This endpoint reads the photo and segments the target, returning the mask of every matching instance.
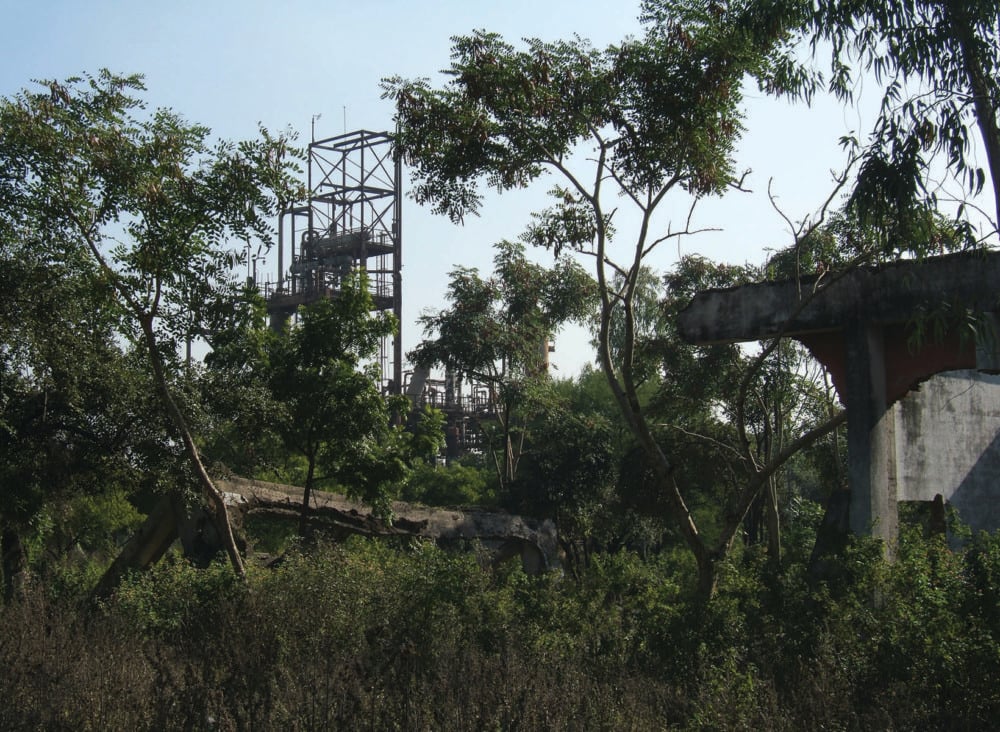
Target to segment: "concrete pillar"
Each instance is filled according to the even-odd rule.
[[[898,530],[894,421],[894,410],[887,408],[884,339],[881,326],[856,320],[845,328],[849,476],[851,492],[850,525],[855,534],[870,534],[882,538],[889,553],[894,551]]]

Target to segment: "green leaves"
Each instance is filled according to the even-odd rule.
[[[41,83],[42,91],[25,91],[11,99],[0,100],[0,170],[17,172],[17,176],[4,176],[0,191],[0,245],[9,243],[46,264],[66,263],[72,276],[112,298],[117,336],[142,345],[155,380],[149,388],[162,398],[162,414],[170,420],[206,499],[214,504],[220,531],[236,571],[242,575],[242,562],[232,538],[221,497],[204,468],[188,422],[192,409],[181,402],[178,379],[180,345],[226,324],[222,305],[236,296],[234,268],[241,254],[227,247],[230,238],[268,240],[278,201],[288,201],[294,185],[286,138],[264,134],[258,142],[210,144],[208,128],[190,124],[171,110],[147,112],[137,95],[144,90],[140,77],[120,77],[103,70],[98,75]],[[169,456],[179,442],[162,449]],[[112,353],[114,336],[106,333]]]
[[[646,35],[599,51],[580,39],[550,43],[529,38],[518,48],[487,31],[454,38],[448,83],[435,90],[427,80],[386,79],[382,89],[397,107],[397,151],[412,167],[415,198],[457,221],[480,208],[482,183],[502,191],[523,186],[548,173],[558,176],[553,205],[535,215],[522,240],[561,253],[566,250],[594,257],[599,304],[597,355],[622,415],[647,455],[699,565],[704,588],[714,589],[714,560],[691,517],[673,475],[674,465],[659,448],[644,415],[638,388],[652,373],[644,351],[651,307],[636,300],[647,257],[663,242],[690,232],[690,216],[680,228],[663,225],[658,213],[679,197],[686,212],[702,196],[719,194],[737,182],[733,157],[742,129],[743,84],[752,77],[767,91],[809,97],[817,80],[796,61],[793,31],[803,23],[808,8],[798,1],[707,3],[684,0],[650,0],[643,5]],[[454,309],[424,316],[425,331],[434,336],[411,355],[419,364],[443,364],[496,386],[490,391],[519,397],[517,386],[530,378],[530,346],[548,333],[547,308],[573,302],[557,285],[581,280],[569,271],[551,281],[556,287],[505,289],[505,283],[519,283],[525,269],[512,260],[497,263],[500,279],[485,281],[474,271],[455,271],[449,293]],[[633,217],[635,238],[625,244],[622,260],[613,253],[617,206],[606,202],[617,195]],[[524,437],[505,416],[499,417],[505,445],[506,478],[513,478],[516,466],[512,436]],[[520,299],[522,293],[555,293],[549,297]],[[519,402],[497,400],[509,413]]]
[[[561,170],[579,144],[604,150],[606,171],[620,185],[635,192],[655,191],[675,179],[696,195],[721,192],[732,179],[731,155],[740,131],[741,86],[748,74],[770,90],[809,95],[816,82],[793,58],[790,31],[800,20],[801,12],[762,11],[755,3],[711,6],[664,1],[646,3],[647,36],[599,51],[580,38],[550,43],[528,38],[520,50],[488,31],[453,38],[452,62],[444,72],[451,79],[442,89],[432,89],[426,79],[408,81],[396,76],[383,81],[383,96],[393,100],[397,108],[397,148],[414,170],[415,198],[458,221],[481,204],[479,180],[500,191],[524,186],[550,169]]]
[[[120,77],[103,70],[97,75],[44,84],[46,92],[25,92],[0,104],[0,126],[5,132],[0,154],[2,169],[23,171],[20,181],[6,181],[2,219],[21,236],[35,236],[49,257],[67,257],[77,251],[96,258],[132,312],[162,319],[160,335],[175,344],[200,331],[201,310],[214,299],[233,297],[233,267],[240,255],[226,246],[229,239],[269,238],[278,200],[293,198],[298,185],[292,181],[294,156],[285,137],[264,132],[258,141],[210,144],[208,128],[190,124],[169,109],[146,113],[137,94],[145,90],[139,76]]]
[[[815,38],[831,41],[834,75],[830,86],[842,97],[850,100],[858,72],[869,71],[885,86],[881,112],[866,152],[855,200],[871,209],[881,202],[898,210],[902,202],[935,204],[934,193],[925,186],[928,160],[942,154],[949,169],[973,196],[983,189],[987,173],[975,160],[969,130],[977,127],[995,189],[1000,177],[1000,132],[995,111],[1000,104],[1000,39],[995,1],[956,2],[952,0],[890,3],[825,0],[817,5],[806,26]],[[995,228],[1000,217],[1000,193],[996,194]],[[915,83],[915,92],[907,89]]]
[[[365,272],[357,270],[344,277],[336,298],[318,300],[300,310],[298,322],[282,333],[265,340],[256,365],[277,407],[270,422],[286,449],[305,458],[306,476],[293,476],[311,489],[314,483],[337,488],[368,503],[379,515],[390,516],[390,502],[413,463],[437,452],[442,439],[440,414],[427,412],[417,419],[411,433],[392,426],[393,415],[405,412],[410,406],[405,397],[387,397],[380,392],[373,372],[381,341],[397,328],[393,316],[383,311],[375,311]]]
[[[589,252],[598,235],[598,228],[591,205],[566,188],[557,185],[550,193],[551,197],[557,201],[556,205],[537,213],[532,213],[532,220],[522,238],[527,244],[551,250],[557,259],[565,248],[579,252]],[[610,238],[614,231],[610,216],[604,218],[604,228],[606,235]]]
[[[527,260],[523,245],[504,241],[496,246],[493,276],[485,280],[476,269],[457,268],[453,270],[447,297],[451,307],[435,313],[427,312],[421,317],[426,339],[408,355],[414,363],[423,367],[442,366],[486,388],[489,400],[490,420],[482,425],[501,485],[515,476],[519,451],[529,414],[540,409],[537,397],[540,385],[548,381],[543,349],[562,325],[570,321],[580,322],[593,312],[594,282],[578,265],[566,259],[559,259],[551,270]]]
[[[486,383],[498,383],[504,376],[537,372],[540,345],[554,334],[564,322],[584,319],[591,311],[594,284],[579,266],[566,259],[560,259],[551,271],[527,260],[523,245],[504,241],[498,244],[494,262],[495,273],[491,279],[483,279],[476,269],[455,268],[446,298],[453,304],[450,309],[424,314],[420,319],[427,337],[409,356],[414,362],[424,366],[441,365]]]

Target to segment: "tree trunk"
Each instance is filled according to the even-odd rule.
[[[774,565],[780,564],[781,554],[780,521],[778,502],[778,490],[777,481],[773,475],[768,480],[763,495],[765,506],[765,514],[768,542],[768,559]]]
[[[171,393],[165,374],[152,324],[152,316],[145,314],[139,317],[149,353],[155,379],[172,422],[179,433],[203,495],[210,509],[218,532],[224,545],[233,569],[241,579],[245,579],[245,570],[241,556],[235,542],[224,499],[204,467],[198,449],[185,419]]]
[[[743,524],[743,541],[745,547],[749,547],[754,546],[760,543],[762,535],[763,516],[763,496],[758,496],[751,504],[746,514]]]
[[[706,551],[696,556],[698,573],[698,579],[696,591],[696,600],[700,603],[704,604],[709,602],[716,594],[718,583],[718,564],[717,559],[711,552]]]
[[[303,499],[301,509],[299,524],[299,536],[305,538],[308,532],[308,528],[310,505],[315,468],[315,455],[312,451],[308,456],[308,466],[306,479],[303,491]]]
[[[100,600],[109,597],[118,585],[122,577],[131,569],[144,570],[160,559],[178,537],[179,523],[182,519],[185,509],[181,497],[174,495],[165,495],[156,504],[142,525],[132,536],[105,571],[90,595],[93,600]]]
[[[975,31],[971,24],[965,4],[965,0],[946,0],[945,5],[947,15],[961,49],[963,63],[972,92],[977,125],[983,140],[994,193],[995,216],[994,227],[1000,227],[1000,127],[997,122],[996,112],[985,71],[974,46]]]
[[[654,438],[640,409],[638,397],[633,384],[627,384],[624,389],[616,378],[608,347],[607,332],[610,313],[606,308],[602,312],[602,322],[600,340],[600,352],[601,364],[610,387],[632,433],[647,456],[657,478],[666,494],[674,520],[688,548],[695,558],[698,571],[698,583],[697,592],[700,599],[707,601],[714,596],[717,583],[717,573],[714,559],[700,532],[677,484],[673,472],[673,466]]]
[[[808,575],[814,581],[831,579],[838,569],[835,559],[841,555],[848,544],[851,533],[850,526],[850,491],[847,487],[833,490],[828,498],[822,522],[818,529],[814,546],[809,562]]]

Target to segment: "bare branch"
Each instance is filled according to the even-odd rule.
[[[744,187],[745,180],[752,172],[752,170],[748,168],[743,172],[738,180],[729,181],[728,187],[734,190],[742,192],[753,193],[752,189]]]
[[[742,521],[761,488],[785,463],[800,451],[846,422],[847,414],[845,410],[841,410],[822,423],[797,438],[787,445],[756,474],[744,490],[736,508],[730,516],[731,526],[738,526]],[[730,532],[723,532],[722,537],[724,541]],[[728,541],[732,541],[732,536],[728,536]],[[735,536],[735,529],[730,533]]]
[[[731,453],[736,458],[742,462],[745,460],[744,456],[734,447],[708,435],[687,430],[678,425],[667,423],[659,423],[658,426],[667,428],[681,433],[687,436],[702,440],[718,448],[723,451]]]

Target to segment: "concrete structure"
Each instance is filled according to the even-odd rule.
[[[468,548],[475,544],[488,551],[491,562],[498,562],[515,556],[520,557],[524,571],[529,574],[537,574],[560,565],[557,531],[554,523],[482,508],[447,508],[429,507],[397,501],[392,503],[393,520],[391,525],[373,516],[370,507],[335,493],[313,490],[310,509],[312,525],[336,536],[359,535],[374,537],[418,537],[435,541],[439,546]],[[273,516],[287,516],[297,522],[302,505],[303,488],[240,478],[215,481],[227,497],[227,502],[242,515],[265,512]]]
[[[335,538],[357,535],[372,537],[409,537],[434,540],[438,545],[463,549],[482,548],[486,559],[494,564],[518,556],[526,573],[537,574],[560,566],[557,530],[553,522],[478,508],[437,508],[399,502],[392,503],[394,519],[391,525],[373,515],[370,507],[337,494],[313,490],[310,511],[314,527]],[[161,499],[142,525],[130,539],[102,577],[93,593],[94,598],[104,598],[111,594],[127,571],[146,569],[156,563],[179,538],[186,557],[205,565],[220,551],[222,544],[205,509],[187,507],[176,496],[168,495]],[[303,497],[303,488],[240,478],[216,479],[216,486],[222,492],[233,524],[238,527],[249,514],[260,513],[298,523]]]
[[[936,375],[894,405],[896,482],[898,500],[903,501],[932,501],[938,493],[954,508],[965,523],[974,531],[1000,529],[1000,376],[965,369]]]
[[[977,345],[966,314],[992,314],[999,309],[1000,253],[974,252],[858,269],[846,273],[700,292],[679,318],[680,334],[691,343],[703,344],[789,337],[799,340],[828,369],[848,414],[848,454],[851,495],[850,524],[855,533],[871,532],[891,544],[897,536],[897,500],[928,500],[938,493],[959,507],[963,518],[970,523],[987,515],[974,508],[984,496],[999,495],[1000,457],[996,452],[1000,411],[1000,388],[994,380],[982,378],[976,370],[996,370],[994,330]],[[922,382],[926,382],[914,397],[903,398]],[[931,379],[935,374],[959,371],[945,378]],[[950,325],[943,333],[933,326],[942,323]],[[924,468],[931,463],[938,469],[932,473]]]

